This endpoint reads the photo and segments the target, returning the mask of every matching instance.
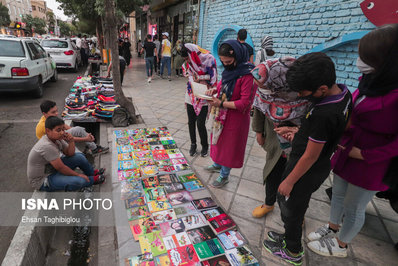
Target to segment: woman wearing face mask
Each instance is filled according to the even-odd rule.
[[[218,51],[219,56],[224,68],[221,81],[217,87],[217,97],[214,97],[210,104],[212,106],[211,113],[209,120],[211,124],[211,141],[210,156],[215,163],[205,169],[211,172],[220,172],[219,176],[212,184],[213,187],[219,188],[228,183],[228,178],[231,168],[241,168],[243,165],[245,150],[248,136],[250,120],[250,110],[255,94],[256,86],[253,82],[253,77],[250,72],[254,68],[254,64],[248,63],[249,58],[248,51],[242,44],[235,40],[230,40],[223,43],[220,47]],[[208,95],[214,95],[215,91],[205,93]]]
[[[313,251],[321,255],[328,256],[347,257],[347,246],[360,231],[364,223],[366,207],[377,191],[384,191],[389,188],[383,181],[394,157],[398,156],[398,124],[396,120],[398,112],[398,24],[392,24],[383,26],[372,31],[363,37],[359,43],[359,57],[357,65],[363,74],[359,84],[359,88],[353,94],[354,108],[349,127],[340,142],[339,149],[332,158],[334,165],[333,194],[331,204],[330,222],[308,235],[309,240],[308,247]]]

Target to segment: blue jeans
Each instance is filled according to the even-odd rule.
[[[146,67],[147,77],[152,77],[153,71],[154,61],[154,57],[147,57],[146,59],[145,57]]]
[[[90,182],[79,176],[66,176],[61,173],[57,172],[51,174],[47,177],[48,181],[48,187],[44,183],[39,190],[48,192],[57,191],[75,191],[80,189],[84,187],[92,186],[94,182],[94,177],[93,179],[94,172],[93,168],[86,158],[82,153],[75,153],[75,155],[69,157],[63,156],[61,159],[65,165],[73,170],[79,167],[89,178]]]
[[[221,168],[220,175],[221,176],[224,178],[228,178],[229,175],[232,168],[231,168],[224,166],[221,165],[216,163],[213,163],[214,166],[218,168]]]
[[[360,232],[365,220],[365,211],[367,205],[378,191],[371,191],[354,185],[346,181],[340,177],[334,174],[330,218],[330,222],[337,225],[343,222],[338,235],[339,240],[345,243],[350,243],[355,236]]]
[[[164,67],[166,64],[168,72],[168,76],[171,76],[171,57],[167,57],[163,56],[161,60],[161,64],[160,75],[162,76],[164,71]]]

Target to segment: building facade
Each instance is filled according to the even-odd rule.
[[[2,35],[3,34],[9,34],[17,36],[25,36],[25,23],[22,23],[22,18],[26,15],[31,14],[31,5],[30,0],[1,0],[2,4],[8,8],[11,22],[9,26],[1,28]]]
[[[43,19],[47,22],[47,18],[46,14],[47,10],[48,9],[45,1],[35,0],[31,0],[31,2],[32,16],[35,17]]]
[[[303,0],[299,1],[289,0],[268,0],[252,1],[230,0],[201,0],[199,42],[202,47],[214,52],[222,41],[228,39],[236,39],[237,35],[236,30],[241,27],[246,28],[256,51],[260,49],[261,38],[266,35],[273,36],[274,43],[275,57],[290,55],[296,57],[312,51],[323,51],[333,59],[336,65],[337,77],[337,82],[346,84],[353,91],[358,84],[359,71],[356,67],[356,60],[358,56],[358,39],[367,32],[375,27],[364,15],[360,6],[361,0]]]

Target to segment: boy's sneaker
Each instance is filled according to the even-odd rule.
[[[325,237],[318,240],[310,242],[307,244],[310,249],[311,250],[316,253],[323,256],[345,257],[347,257],[347,248],[341,248],[338,243],[336,238],[334,237]]]
[[[227,184],[229,181],[227,177],[225,178],[220,175],[216,180],[215,179],[211,185],[212,187],[216,188],[220,188]]]
[[[213,164],[210,166],[204,167],[204,171],[205,170],[209,172],[214,172],[219,173],[221,169],[221,167],[217,167]]]
[[[288,250],[287,250],[285,241],[279,242],[268,240],[264,240],[263,243],[264,248],[269,252],[274,255],[287,262],[297,266],[302,264],[302,260],[304,252],[305,251],[301,251],[297,256],[292,255],[290,251]]]
[[[337,234],[332,230],[330,229],[329,224],[325,224],[317,229],[315,232],[312,232],[307,235],[307,238],[311,241],[319,240],[320,239],[324,237],[333,237]]]
[[[92,151],[92,155],[95,156],[101,154],[106,153],[110,150],[109,149],[108,147],[103,147],[99,145],[97,145],[97,148],[93,150]]]
[[[102,174],[94,176],[94,183],[92,184],[96,185],[101,184],[105,182],[106,178],[104,174]]]
[[[273,241],[274,242],[278,242],[282,243],[284,239],[284,234],[279,233],[272,231],[268,231],[267,235],[269,240]]]
[[[105,168],[101,168],[99,169],[95,169],[94,172],[94,176],[97,175],[105,174],[104,173],[106,169]]]
[[[208,155],[208,147],[204,148],[202,148],[201,153],[201,157],[207,157]]]
[[[190,156],[192,157],[196,155],[197,153],[197,145],[195,144],[191,144],[191,146],[189,152]]]

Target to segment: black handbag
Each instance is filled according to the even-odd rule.
[[[391,161],[388,168],[386,173],[382,181],[385,185],[390,186],[388,187],[392,190],[396,190],[394,189],[398,188],[398,157],[394,157]]]

